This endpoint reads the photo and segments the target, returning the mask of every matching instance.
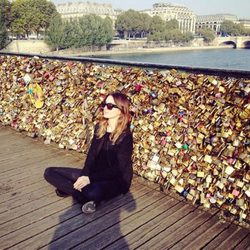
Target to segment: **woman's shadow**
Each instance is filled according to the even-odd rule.
[[[54,250],[70,249],[76,246],[76,249],[102,249],[106,247],[110,249],[129,249],[129,247],[125,237],[121,231],[120,221],[130,216],[128,215],[136,210],[136,203],[130,191],[126,194],[117,196],[111,200],[102,202],[97,208],[95,213],[86,215],[81,212],[81,205],[74,202],[72,207],[66,211],[66,212],[59,216],[59,223],[54,233],[52,240],[50,241],[47,249]],[[123,213],[122,219],[121,217],[121,213]]]

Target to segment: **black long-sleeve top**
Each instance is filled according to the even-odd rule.
[[[118,181],[121,186],[123,193],[125,193],[129,190],[131,183],[133,174],[132,163],[133,139],[132,134],[129,128],[123,131],[123,132],[117,140],[113,146],[109,138],[110,133],[107,132],[102,138],[98,139],[96,133],[97,133],[98,125],[95,128],[94,135],[87,156],[83,169],[81,174],[90,178],[90,182],[96,182],[106,180],[114,180]]]

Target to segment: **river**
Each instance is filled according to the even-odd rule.
[[[221,49],[196,50],[180,51],[171,51],[159,53],[150,53],[123,54],[119,54],[100,56],[94,56],[103,58],[136,62],[140,62],[157,63],[162,64],[184,66],[199,67],[212,68],[245,70],[250,71],[250,49],[242,49],[225,48]]]

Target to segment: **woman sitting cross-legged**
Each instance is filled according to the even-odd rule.
[[[129,108],[130,103],[126,95],[117,92],[108,95],[101,105],[102,109],[101,119],[95,127],[94,134],[87,156],[83,169],[60,167],[50,167],[45,170],[44,177],[49,183],[56,187],[56,191],[57,195],[62,197],[71,196],[79,202],[83,204],[82,209],[83,213],[93,213],[96,209],[96,205],[103,201],[128,192],[131,184],[133,174],[132,163],[133,138],[129,127],[131,119]]]

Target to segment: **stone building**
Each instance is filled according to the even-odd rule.
[[[238,19],[236,15],[228,14],[217,14],[213,15],[201,15],[197,16],[196,23],[196,30],[202,29],[204,28],[208,28],[213,30],[217,33],[221,32],[220,31],[221,25],[225,20],[229,20],[235,23],[238,23]]]
[[[180,30],[183,32],[189,32],[187,31],[194,33],[195,31],[196,16],[193,11],[188,8],[187,7],[169,3],[156,3],[153,5],[153,9],[149,10],[144,10],[141,12],[149,14],[151,16],[157,15],[161,17],[164,21],[168,21],[172,19],[176,19],[178,21]]]
[[[82,16],[90,14],[95,14],[103,18],[107,17],[106,16],[110,17],[113,21],[114,22],[115,21],[117,16],[120,12],[119,10],[115,10],[113,9],[111,4],[103,4],[92,2],[70,2],[66,3],[58,4],[56,6],[57,10],[61,15],[62,19],[69,19],[82,17]]]
[[[239,19],[239,23],[241,23],[245,28],[250,29],[250,19]]]

